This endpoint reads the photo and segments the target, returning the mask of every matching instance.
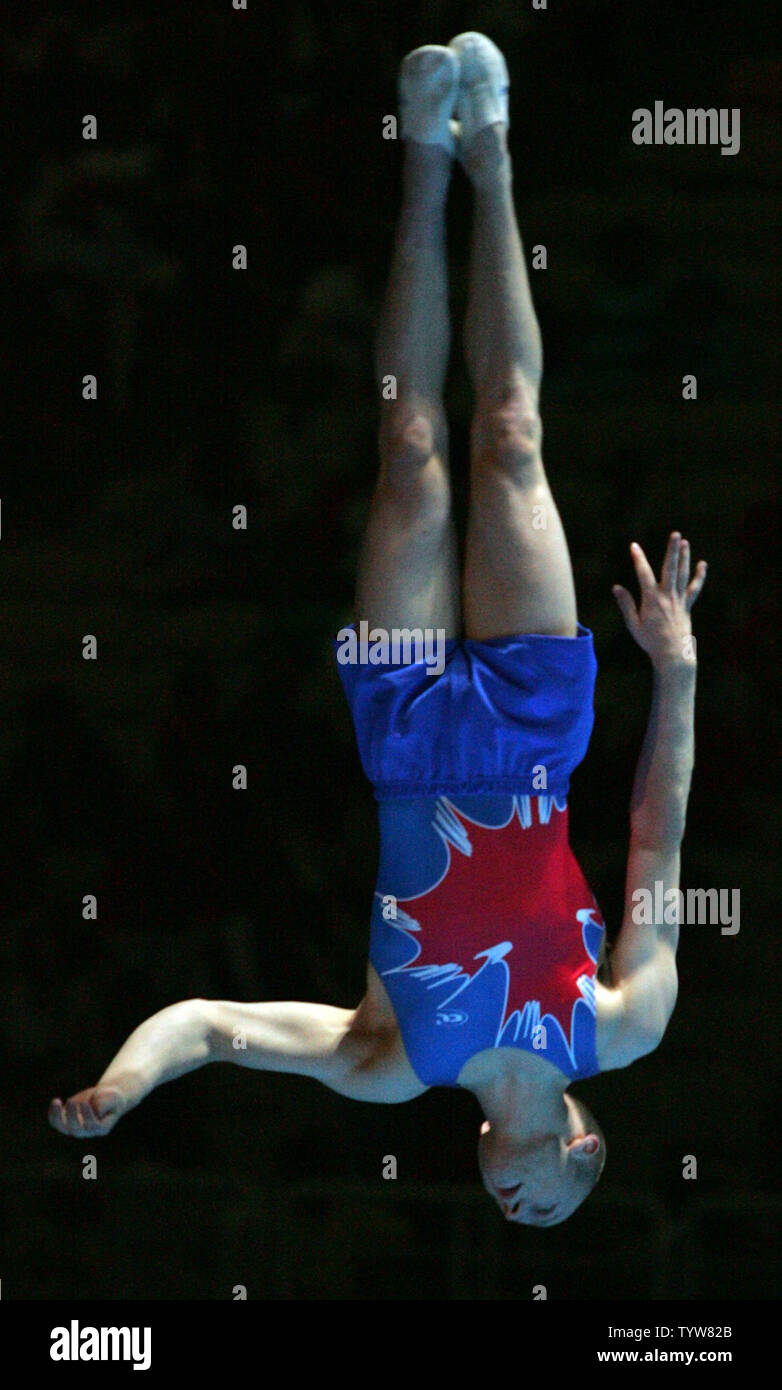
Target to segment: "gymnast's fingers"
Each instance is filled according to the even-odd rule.
[[[679,553],[679,560],[676,584],[676,591],[680,598],[685,596],[690,575],[690,563],[691,555],[689,543],[686,539],[682,538]]]
[[[679,560],[681,537],[680,533],[674,531],[670,536],[661,571],[661,586],[666,594],[672,595],[675,591]]]
[[[643,550],[637,542],[633,542],[630,547],[631,554],[639,584],[642,592],[651,591],[656,585],[655,575]]]
[[[707,563],[702,560],[698,564],[695,575],[687,588],[685,596],[685,605],[688,611],[690,609],[698,597],[705,581],[707,570]]]
[[[633,598],[627,590],[621,585],[615,585],[612,590],[629,631],[635,638],[639,625],[639,618]]]

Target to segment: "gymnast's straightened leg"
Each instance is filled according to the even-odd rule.
[[[577,626],[575,587],[566,538],[544,469],[539,399],[543,366],[541,343],[513,202],[513,173],[507,143],[507,125],[500,121],[483,128],[463,146],[462,161],[475,190],[469,296],[464,335],[465,356],[476,394],[471,439],[471,491],[463,595],[466,636],[479,640],[524,633],[575,637]]]

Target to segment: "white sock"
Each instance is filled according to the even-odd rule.
[[[421,143],[441,145],[453,154],[459,134],[458,123],[452,119],[457,97],[459,80],[459,65],[457,56],[448,48],[427,44],[406,56],[400,68],[398,82],[398,96],[400,115],[400,133],[402,139],[413,139]],[[431,60],[422,59],[420,55],[432,55]],[[439,58],[440,62],[434,62],[434,54]]]
[[[474,32],[466,32],[451,40],[449,46],[459,59],[461,74],[456,106],[463,141],[468,142],[480,130],[489,125],[500,122],[509,127],[509,74],[503,55],[494,43],[484,35]]]

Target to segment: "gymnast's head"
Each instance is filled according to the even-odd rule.
[[[484,1120],[480,1130],[478,1160],[484,1185],[507,1219],[520,1224],[536,1226],[553,1226],[567,1219],[580,1206],[599,1180],[605,1163],[606,1151],[605,1137],[595,1118],[584,1104],[565,1092],[561,1123],[535,1127]]]

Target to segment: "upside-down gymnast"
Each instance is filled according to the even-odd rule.
[[[405,147],[403,202],[376,349],[377,381],[397,380],[396,399],[381,402],[378,473],[359,568],[354,618],[373,632],[441,631],[445,665],[438,675],[413,655],[337,666],[354,719],[361,760],[378,802],[382,850],[371,919],[366,994],[356,1009],[295,1002],[242,1003],[189,999],[165,1008],[135,1029],[95,1086],[50,1104],[50,1121],[63,1135],[103,1136],[156,1086],[211,1061],[306,1075],[352,1099],[385,1103],[407,1101],[440,1084],[472,1090],[483,1113],[477,1156],[485,1187],[509,1220],[546,1227],[568,1218],[595,1185],[605,1163],[605,1137],[591,1113],[568,1089],[577,1080],[630,1064],[659,1045],[676,1002],[678,923],[637,921],[635,890],[647,890],[658,904],[676,887],[693,759],[695,660],[689,612],[705,580],[703,561],[691,581],[689,544],[675,532],[670,535],[659,582],[639,545],[630,546],[641,603],[617,584],[613,591],[630,634],[652,660],[653,704],[633,787],[624,918],[609,960],[599,909],[568,843],[569,776],[585,755],[592,727],[595,662],[592,634],[579,623],[568,546],[541,459],[541,345],[515,216],[508,148],[508,73],[501,52],[482,34],[463,34],[446,47],[426,46],[406,56],[399,73],[400,131]],[[444,208],[454,158],[460,161],[474,189],[474,222],[464,353],[476,396],[471,438],[471,496],[462,579],[451,511],[443,391],[449,348]]]

